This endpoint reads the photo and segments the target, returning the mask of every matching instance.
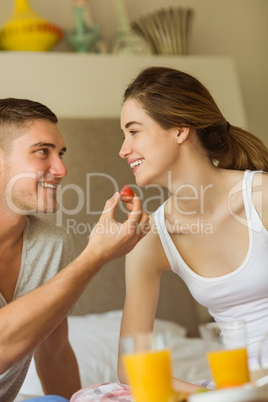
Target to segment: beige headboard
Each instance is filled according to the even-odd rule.
[[[124,184],[129,184],[142,199],[146,212],[152,212],[163,202],[168,193],[157,187],[138,189],[131,171],[126,162],[119,157],[118,153],[122,143],[122,134],[120,127],[119,119],[114,118],[98,119],[60,119],[59,127],[66,140],[67,148],[67,153],[64,159],[68,169],[68,174],[62,183],[62,187],[59,192],[59,199],[62,205],[57,214],[48,216],[46,218],[66,227],[68,231],[73,237],[77,253],[81,252],[87,243],[90,230],[97,221],[107,198],[111,197],[114,192],[122,188]],[[124,257],[106,265],[93,280],[80,299],[79,308],[76,314],[96,313],[124,308],[123,307],[125,293],[124,272]],[[163,275],[160,298],[157,314],[158,318],[163,318],[178,322],[188,328],[189,336],[197,335],[198,313],[196,304],[185,285],[177,276],[170,272]],[[123,205],[117,212],[116,218],[122,221],[126,218],[127,211]]]

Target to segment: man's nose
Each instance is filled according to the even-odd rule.
[[[62,159],[58,158],[58,159],[53,161],[55,162],[50,166],[49,171],[53,176],[64,177],[66,176],[68,172],[66,167]]]

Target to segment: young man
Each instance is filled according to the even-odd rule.
[[[33,352],[39,376],[45,393],[60,395],[68,398],[81,387],[76,359],[68,341],[67,314],[93,277],[105,263],[128,253],[149,229],[147,215],[142,211],[139,199],[135,196],[128,219],[122,224],[115,221],[114,216],[115,209],[119,202],[118,192],[107,202],[102,215],[84,251],[72,262],[74,255],[71,241],[63,229],[38,218],[34,214],[39,213],[55,212],[58,206],[56,196],[57,188],[67,171],[62,159],[66,149],[64,140],[57,126],[57,118],[47,107],[39,103],[27,100],[9,98],[0,101],[0,286],[0,401],[9,402],[14,400],[25,378]]]

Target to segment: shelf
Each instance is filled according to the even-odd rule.
[[[27,98],[39,101],[47,105],[60,117],[73,117],[77,118],[96,117],[119,117],[123,92],[130,80],[134,78],[140,69],[153,65],[169,66],[190,73],[199,79],[211,92],[226,118],[234,124],[246,127],[246,119],[237,72],[233,59],[229,57],[173,56],[168,57],[160,56],[118,56],[110,54],[84,54],[57,52],[10,52],[0,51],[0,94],[1,98],[10,97]]]

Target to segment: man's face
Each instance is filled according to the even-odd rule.
[[[29,214],[39,212],[55,212],[58,207],[56,197],[57,187],[60,183],[63,177],[67,175],[67,170],[62,160],[62,157],[66,150],[65,142],[56,124],[48,120],[42,119],[37,119],[28,128],[24,129],[24,133],[13,141],[11,151],[5,154],[1,151],[0,162],[0,177],[1,203],[7,208],[18,214]]]

